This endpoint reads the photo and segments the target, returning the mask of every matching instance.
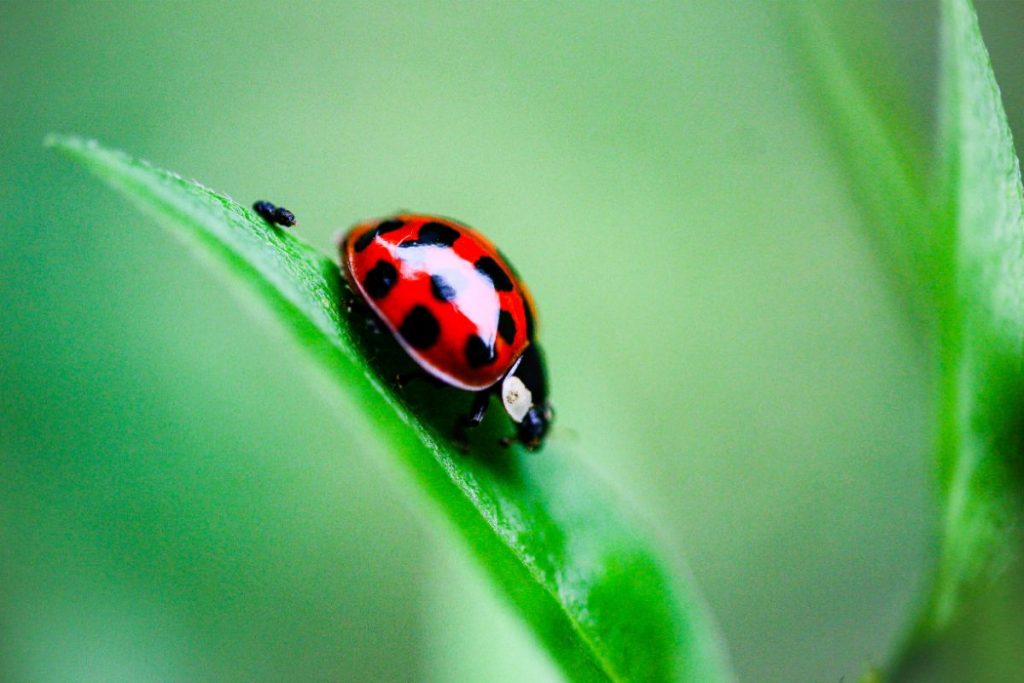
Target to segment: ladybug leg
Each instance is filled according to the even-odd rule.
[[[463,452],[468,451],[468,430],[476,427],[482,422],[490,404],[491,391],[486,390],[475,393],[473,404],[469,412],[461,416],[456,420],[454,438],[456,443]]]

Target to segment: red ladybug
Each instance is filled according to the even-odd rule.
[[[532,450],[539,447],[552,420],[541,353],[535,339],[535,311],[531,295],[495,246],[477,231],[449,219],[427,215],[403,214],[357,224],[339,241],[343,271],[351,287],[388,328],[410,357],[430,376],[459,389],[476,393],[472,410],[456,424],[456,436],[464,443],[466,429],[480,424],[495,393],[516,426],[516,439]]]

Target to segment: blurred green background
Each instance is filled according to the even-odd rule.
[[[756,3],[516,4],[263,3],[0,2],[0,202],[4,237],[0,272],[0,681],[360,680],[505,681],[557,679],[557,674],[435,516],[354,416],[327,406],[300,353],[274,326],[254,317],[178,244],[113,193],[40,144],[49,131],[85,134],[192,177],[245,203],[265,197],[297,212],[302,235],[327,250],[336,231],[364,218],[403,208],[454,216],[486,231],[512,258],[539,300],[559,428],[657,529],[666,546],[686,560],[717,618],[743,681],[849,681],[890,649],[926,576],[930,548],[930,361],[881,268],[786,43],[794,38]],[[857,6],[866,31],[892,43],[885,76],[903,84],[923,128],[929,127],[937,8],[925,3]],[[1015,128],[1024,123],[1024,64],[1018,60],[1024,4],[987,2],[978,7]]]

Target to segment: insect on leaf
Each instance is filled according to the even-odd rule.
[[[337,265],[290,232],[276,228],[232,200],[199,184],[76,137],[52,136],[47,143],[90,169],[184,242],[257,307],[270,310],[345,400],[359,409],[359,416],[339,416],[371,424],[386,452],[406,468],[419,491],[439,509],[571,681],[688,681],[710,683],[732,680],[719,640],[695,592],[657,555],[641,529],[623,513],[616,499],[566,443],[549,443],[541,453],[481,447],[468,456],[451,447],[440,432],[388,388],[368,362],[341,303],[345,293]]]

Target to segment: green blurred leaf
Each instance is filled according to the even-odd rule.
[[[913,318],[926,332],[936,316],[936,301],[939,295],[936,274],[942,268],[940,246],[936,244],[927,202],[922,138],[901,97],[906,89],[890,81],[894,76],[891,70],[877,67],[886,46],[874,44],[871,27],[863,24],[863,7],[800,2],[778,4],[779,24],[796,58],[796,67],[806,81],[808,99],[818,115],[822,130],[841,164],[851,192],[864,211],[864,226],[893,282],[908,305]],[[851,23],[856,25],[855,32],[847,29]]]
[[[259,312],[268,309],[311,355],[337,392],[361,411],[351,424],[368,424],[452,523],[571,681],[732,681],[718,637],[693,590],[678,582],[635,525],[622,514],[615,499],[563,442],[551,441],[540,454],[475,447],[471,456],[450,448],[421,410],[414,411],[384,385],[361,350],[358,332],[341,312],[342,283],[337,265],[291,233],[274,228],[234,201],[188,180],[80,138],[52,136],[47,142],[94,171],[191,247],[194,254],[217,268]]]
[[[970,0],[944,0],[942,4],[940,143],[944,173],[941,223],[949,243],[951,271],[940,321],[940,431],[937,468],[942,504],[941,549],[932,593],[917,626],[916,640],[928,639],[949,625],[962,601],[1007,560],[1020,514],[1019,482],[1014,471],[1021,459],[1021,422],[1024,393],[1024,203],[1019,166],[999,91]]]
[[[962,605],[985,587],[1013,554],[1021,521],[1020,475],[1024,406],[1024,202],[1019,165],[991,65],[970,0],[942,0],[941,93],[939,105],[941,174],[932,187],[936,196],[923,200],[924,158],[913,164],[916,133],[892,114],[894,107],[855,66],[813,5],[803,4],[789,11],[802,22],[803,58],[813,65],[819,97],[829,106],[828,123],[847,171],[866,208],[883,254],[895,265],[902,284],[921,291],[913,300],[923,301],[932,313],[925,317],[938,344],[938,435],[935,468],[941,513],[938,556],[930,586],[889,671],[895,679],[912,672],[958,617]],[[858,55],[868,74],[878,74],[878,65]]]

